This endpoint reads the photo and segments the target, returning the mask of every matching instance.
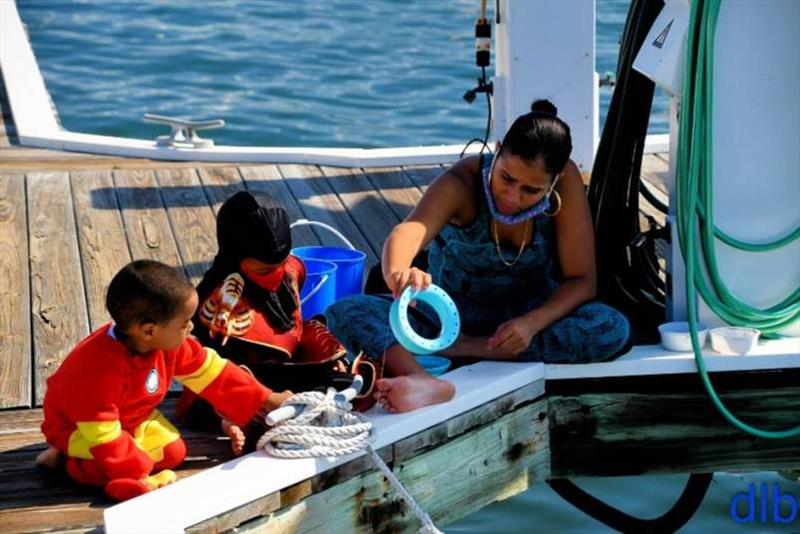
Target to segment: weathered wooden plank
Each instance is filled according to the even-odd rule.
[[[32,399],[32,350],[30,312],[30,279],[28,255],[28,234],[24,175],[0,175],[0,408],[30,406]]]
[[[63,473],[37,469],[34,462],[35,456],[46,447],[39,429],[42,416],[42,409],[0,411],[0,526],[2,532],[40,532],[82,527],[86,530],[102,525],[102,510],[113,503],[104,498],[101,490],[78,485],[68,479]],[[187,444],[189,456],[176,472],[180,479],[231,459],[229,441],[214,434],[183,430],[182,435]],[[173,421],[175,398],[169,398],[159,408]]]
[[[221,205],[234,194],[245,189],[244,183],[236,167],[199,167],[198,174],[215,215],[217,214]]]
[[[8,410],[0,411],[0,436],[15,433],[21,433],[30,432],[37,433],[41,424],[43,415],[41,408],[37,409],[28,409]],[[0,437],[0,453],[4,444],[4,438]]]
[[[35,402],[39,405],[43,400],[46,378],[55,370],[72,347],[89,332],[88,316],[77,241],[77,236],[68,175],[64,173],[31,173],[27,175],[28,187],[28,207],[29,223],[34,354],[36,363],[34,376]]]
[[[96,507],[92,502],[77,504],[66,504],[58,506],[37,507],[33,506],[10,510],[0,510],[0,522],[3,526],[3,532],[9,533],[43,532],[52,531],[57,528],[59,532],[77,531],[82,532],[90,531],[102,524],[103,509]]]
[[[538,381],[521,388],[495,400],[419,433],[397,442],[393,446],[393,456],[397,462],[415,456],[420,452],[440,445],[475,428],[497,420],[507,413],[518,409],[522,406],[540,400],[544,394],[544,381]],[[537,416],[537,420],[545,421],[548,413],[543,409]]]
[[[375,468],[371,460],[366,456],[362,456],[344,464],[280,491],[267,495],[191,527],[186,532],[221,532],[231,530],[242,524],[283,508],[291,506],[310,496],[347,481],[352,478]],[[388,446],[376,451],[386,464],[392,464],[392,446]]]
[[[186,162],[175,161],[171,162],[114,156],[52,150],[13,145],[8,148],[0,148],[0,171],[7,172],[27,172],[38,170],[78,171],[83,170],[130,170],[139,171],[172,168],[196,168],[199,163],[190,161]],[[231,164],[216,163],[202,163],[204,168],[228,166]]]
[[[548,421],[540,416],[547,410],[547,400],[540,400],[507,414],[472,433],[464,435],[434,450],[406,460],[394,467],[400,479],[423,508],[433,511],[433,520],[446,524],[467,515],[497,500],[502,500],[523,491],[536,482],[544,482],[550,475],[550,457]]]
[[[194,169],[170,169],[156,171],[157,178],[183,264],[185,271],[194,284],[198,283],[208,268],[217,251],[215,218],[196,173]]]
[[[495,500],[505,498],[524,490],[535,481],[543,481],[549,477],[548,427],[546,420],[539,420],[538,414],[547,409],[543,400],[509,413],[471,433],[455,439],[441,446],[395,464],[393,470],[412,496],[439,526],[464,516]],[[370,471],[262,518],[239,526],[237,532],[324,532],[333,528],[349,532],[409,532],[418,530],[420,523],[395,493],[380,472]]]
[[[377,258],[381,255],[384,241],[399,220],[385,200],[375,188],[370,180],[360,170],[329,167],[320,167],[323,174],[328,178],[328,182],[368,241]]]
[[[386,201],[398,220],[402,221],[407,217],[418,203],[422,196],[420,190],[400,167],[386,167],[384,168],[368,168],[364,169],[366,175],[377,190]]]
[[[286,184],[276,166],[244,166],[239,168],[239,170],[249,191],[255,192],[262,192],[270,195],[281,203],[292,222],[305,217],[299,205]],[[319,237],[308,226],[300,226],[292,229],[292,242],[294,247],[320,245]]]
[[[87,171],[71,173],[71,182],[78,232],[91,328],[93,330],[110,320],[105,304],[105,293],[108,285],[115,274],[131,260],[130,252],[117,200],[112,176],[110,172]]]
[[[445,167],[441,166],[403,166],[403,169],[413,183],[423,192],[425,191],[432,181],[442,173],[448,166]]]
[[[507,413],[541,399],[544,393],[544,384],[542,380],[517,390],[410,437],[376,451],[387,464],[413,457],[425,451],[430,450],[470,431],[496,421]],[[234,528],[239,524],[296,503],[301,499],[328,489],[375,468],[372,462],[367,456],[363,456],[314,477],[280,492],[280,500],[273,494],[246,504],[238,508],[194,526],[191,530],[198,532],[218,532]],[[546,421],[546,412],[543,408],[536,417],[539,422]]]
[[[647,154],[643,156],[641,170],[641,176],[649,183],[662,193],[666,195],[668,191],[667,182],[669,167],[668,161],[656,154]]]
[[[658,473],[731,471],[735,472],[758,471],[800,467],[800,438],[773,440],[760,439],[748,435],[730,425],[713,406],[695,377],[683,377],[683,387],[675,377],[668,379],[651,377],[639,381],[635,391],[633,381],[628,380],[627,391],[599,391],[573,395],[551,395],[549,407],[551,426],[552,471],[555,478],[578,476],[623,476]],[[800,411],[800,390],[795,383],[784,387],[721,387],[721,396],[728,409],[747,423],[771,429],[784,429],[797,425],[797,415]],[[672,391],[666,391],[665,383],[672,386]]]
[[[335,228],[347,237],[357,249],[364,251],[367,255],[367,269],[376,263],[378,258],[366,238],[347,212],[347,210],[316,166],[302,165],[280,165],[279,169],[307,219],[322,222]],[[329,232],[314,229],[323,245],[341,246],[340,240]]]
[[[181,263],[177,248],[154,174],[150,171],[114,171],[113,175],[119,206],[121,211],[132,259],[153,259],[180,269]]]

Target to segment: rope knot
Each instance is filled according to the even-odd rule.
[[[332,388],[328,388],[327,393],[315,392],[307,392],[299,393],[288,399],[281,406],[298,406],[299,414],[291,419],[280,422],[266,432],[259,440],[256,448],[262,448],[270,455],[282,458],[299,458],[346,455],[362,450],[367,444],[372,432],[372,425],[363,415],[351,412],[352,405]]]

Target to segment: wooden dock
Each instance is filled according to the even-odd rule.
[[[103,509],[110,504],[99,491],[77,487],[62,477],[38,471],[32,461],[44,446],[39,428],[45,381],[76,342],[109,319],[103,305],[104,289],[115,272],[133,258],[153,258],[183,269],[196,283],[215,255],[215,214],[223,200],[238,190],[267,191],[282,201],[292,219],[304,218],[325,222],[343,232],[373,265],[391,228],[411,211],[432,179],[443,170],[438,166],[347,169],[310,165],[213,164],[179,163],[80,154],[20,147],[4,90],[0,85],[0,434],[0,529],[4,532],[87,531],[101,526]],[[645,377],[638,380],[557,380],[547,392],[528,386],[379,451],[438,523],[445,523],[549,478],[578,475],[606,476],[671,471],[797,467],[798,440],[773,444],[746,439],[722,421],[702,394],[696,375],[678,374],[671,378]],[[389,490],[382,476],[360,459],[197,526],[197,530],[325,530],[325,524],[356,531],[416,530],[416,523]],[[758,380],[731,396],[750,411],[768,410],[778,426],[796,417],[800,403],[797,370],[757,372]],[[178,476],[183,477],[230,459],[227,441],[215,435],[186,432],[190,455]],[[647,155],[642,175],[665,201],[667,162],[663,155]],[[305,226],[295,231],[295,245],[339,244],[334,236]],[[727,381],[732,388],[753,373],[732,373]],[[681,427],[680,435],[661,426],[666,419]],[[431,476],[448,466],[459,477]]]

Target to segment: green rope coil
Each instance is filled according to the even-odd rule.
[[[695,0],[692,4],[686,47],[686,63],[681,106],[677,164],[676,192],[678,237],[686,269],[686,296],[692,343],[696,364],[706,390],[714,405],[731,424],[743,431],[761,438],[776,439],[800,436],[800,426],[780,431],[768,431],[751,426],[741,421],[726,408],[715,391],[708,375],[697,335],[697,310],[694,304],[698,291],[710,309],[730,325],[757,327],[767,337],[776,337],[779,331],[800,320],[800,287],[781,302],[766,309],[755,308],[736,297],[721,279],[714,246],[716,238],[734,248],[751,252],[761,252],[775,249],[793,242],[800,237],[800,227],[774,242],[756,244],[743,242],[729,236],[716,227],[713,220],[712,169],[713,58],[715,30],[720,7],[720,0]],[[698,241],[702,255],[698,250]]]

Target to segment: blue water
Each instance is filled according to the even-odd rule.
[[[474,85],[479,71],[474,65],[473,35],[479,0],[334,0],[294,1],[256,0],[196,1],[17,0],[43,74],[64,126],[69,130],[128,137],[153,138],[164,130],[141,120],[145,112],[200,118],[225,118],[227,126],[211,134],[218,143],[241,145],[378,147],[461,143],[483,134],[487,112],[482,99],[469,106],[460,96]],[[490,506],[446,528],[453,533],[516,532],[596,532],[609,530],[566,504],[543,483],[517,496]],[[767,472],[748,475],[718,474],[700,511],[683,532],[797,531],[799,522],[779,528],[773,524],[737,525],[729,516],[730,500],[751,482],[778,482],[784,490],[800,496],[800,486]],[[671,506],[683,487],[685,475],[583,480],[579,484],[626,511],[644,517],[655,517]],[[597,72],[615,71],[619,40],[630,0],[597,0]],[[667,99],[658,93],[651,118],[650,133],[667,132]],[[602,122],[611,96],[611,88],[600,88]]]
[[[142,122],[144,112],[198,118],[225,118],[227,126],[210,134],[218,143],[241,145],[372,147],[455,144],[483,135],[486,118],[485,98],[468,105],[461,96],[475,85],[479,72],[474,63],[474,24],[479,8],[479,0],[417,0],[409,1],[319,0],[309,1],[259,0],[193,1],[17,0],[42,71],[65,128],[75,131],[152,139],[165,128]],[[606,0],[597,4],[597,72],[614,71],[619,40],[630,0]],[[657,99],[652,132],[667,132],[666,99]],[[603,118],[610,98],[611,88],[600,89]]]

